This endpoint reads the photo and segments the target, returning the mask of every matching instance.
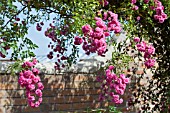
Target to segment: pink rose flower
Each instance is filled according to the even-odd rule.
[[[44,88],[44,84],[43,86],[42,82],[40,82],[37,84],[38,88],[38,89],[43,90]]]
[[[32,71],[28,70],[26,70],[23,72],[24,76],[24,77],[28,78],[32,73]]]
[[[106,76],[108,76],[108,78],[111,74],[111,72],[108,68],[106,71]]]
[[[127,89],[126,88],[126,84],[119,84],[119,87],[123,90]]]
[[[123,103],[123,99],[121,99],[119,100],[114,103],[119,104]]]
[[[19,75],[22,76],[23,76],[23,72],[20,72]]]
[[[155,48],[151,45],[147,46],[146,47],[146,52],[150,55],[154,54],[155,52]]]
[[[145,60],[146,58],[150,58],[151,56],[149,53],[145,52],[144,56]]]
[[[131,0],[131,3],[134,4],[136,3],[136,0]]]
[[[97,17],[93,18],[97,21],[103,21],[101,18]]]
[[[39,103],[42,103],[42,98],[41,96],[38,100]]]
[[[134,42],[140,42],[140,38],[139,37],[135,37],[134,40]]]
[[[138,22],[141,18],[140,16],[137,16],[136,20],[137,19]]]
[[[28,103],[33,109],[35,106],[35,104],[31,101],[29,101]]]
[[[162,16],[162,18],[167,19],[167,14],[163,13]]]
[[[108,32],[104,32],[105,37],[111,36],[110,35],[110,33]]]
[[[128,84],[130,82],[129,78],[124,78],[123,81],[123,83]]]
[[[104,0],[104,6],[108,5],[110,3],[106,0]]]
[[[33,68],[32,71],[35,75],[38,75],[39,74],[39,70],[37,68]]]
[[[103,16],[103,20],[106,20],[108,16],[107,12],[104,12]]]
[[[159,23],[163,23],[165,20],[165,19],[161,17],[161,18],[158,19]]]
[[[25,66],[32,67],[34,64],[32,62],[28,61],[24,63],[27,65]]]
[[[142,52],[145,52],[146,47],[146,43],[143,41],[139,44],[137,44],[137,49]]]
[[[135,5],[134,5],[132,9],[133,10],[138,10],[139,7]]]
[[[99,21],[96,21],[96,26],[102,28],[100,29],[106,30],[107,28],[104,22],[103,21],[103,20]]]
[[[150,0],[144,0],[144,3],[147,4],[148,4]]]
[[[73,39],[75,39],[74,44],[77,45],[78,45],[82,44],[83,40],[83,39],[77,36]]]
[[[28,87],[29,90],[34,90],[35,89],[35,85],[33,84],[29,84]]]
[[[34,96],[28,96],[28,102],[32,102],[36,99],[35,98]]]
[[[117,82],[115,83],[122,84],[122,79],[121,78],[118,78],[114,81]]]
[[[36,103],[35,101],[35,107],[39,107],[40,103],[38,100]]]
[[[26,90],[26,95],[27,97],[31,96],[31,94],[30,90]]]
[[[38,88],[35,92],[36,95],[40,97],[42,97],[42,91],[39,89]]]
[[[110,92],[109,96],[110,95],[112,98],[114,96],[114,92]]]
[[[82,25],[82,30],[85,35],[87,35],[92,29],[90,25],[88,24],[83,26]]]
[[[110,69],[108,70],[113,70],[114,68],[113,64],[112,66],[111,64],[108,68]]]
[[[120,78],[123,80],[125,78],[126,78],[124,74],[120,74]]]
[[[34,57],[32,62],[35,66],[36,65],[38,61],[37,62],[36,57],[35,59]]]
[[[34,84],[35,83],[38,83],[40,81],[40,77],[38,75],[36,78],[36,75],[33,79]]]
[[[154,66],[155,64],[155,59],[149,59],[144,62],[146,63],[144,63],[147,68],[150,68]]]

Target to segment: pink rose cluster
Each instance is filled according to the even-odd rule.
[[[99,100],[105,100],[105,99],[110,97],[113,103],[114,102],[116,104],[120,104],[124,101],[122,100],[124,99],[120,98],[120,95],[123,95],[125,91],[126,87],[126,86],[129,82],[129,78],[126,78],[124,74],[120,74],[118,77],[114,72],[111,71],[114,69],[114,66],[110,65],[108,69],[106,71],[106,75],[104,80],[102,80],[98,78],[96,79],[98,80],[102,83],[101,90],[102,88],[102,92],[99,96]]]
[[[39,71],[37,68],[34,68],[34,64],[35,66],[37,62],[36,58],[35,60],[34,58],[32,62],[28,61],[24,62],[22,66],[24,70],[23,71],[19,73],[19,77],[18,82],[21,86],[21,87],[25,87],[26,89],[26,94],[29,107],[30,106],[34,108],[35,107],[39,107],[39,106],[42,102],[42,91],[44,88],[44,87],[39,76],[38,77]],[[35,98],[38,97],[38,99]]]
[[[136,0],[131,0],[131,3],[133,7],[132,6],[132,10],[138,10],[140,8],[136,5],[134,4],[138,1]]]
[[[52,42],[50,42],[50,45],[49,43],[48,48],[52,49],[51,50],[47,55],[47,56],[49,59],[53,59],[54,55],[56,55],[57,61],[56,60],[54,68],[58,70],[60,70],[60,69],[65,67],[64,63],[63,62],[68,59],[64,54],[67,50],[66,48],[61,46],[62,44],[63,46],[64,40],[64,39],[57,38],[56,32],[55,30],[57,29],[56,26],[52,25],[52,23],[49,24],[50,27],[48,28],[47,29],[44,34],[45,34],[46,37],[50,38]],[[60,31],[63,32],[60,34],[63,35],[65,34],[62,34],[64,31]],[[78,40],[76,43],[77,44],[79,44]],[[58,54],[53,54],[56,53]],[[53,42],[55,43],[52,43]]]
[[[154,18],[156,21],[157,19],[159,23],[163,23],[168,17],[167,16],[164,12],[164,7],[160,1],[158,0],[154,0],[155,8],[154,6],[150,6],[151,10],[155,10],[156,12],[155,16],[154,14]],[[136,5],[135,5],[137,1],[138,0],[131,0],[132,8],[132,10],[137,10],[140,8]],[[148,4],[150,0],[144,0],[143,2],[146,4]],[[137,21],[139,19],[138,17]]]
[[[164,7],[160,1],[156,0],[154,1],[156,6],[155,8],[154,8],[156,12],[155,16],[154,14],[154,18],[156,21],[157,19],[159,23],[163,23],[167,18],[167,16],[164,12]]]
[[[145,63],[144,63],[147,68],[150,68],[154,66],[156,61],[156,60],[151,58],[154,53],[155,53],[155,49],[152,45],[148,44],[144,41],[140,42],[140,38],[139,37],[135,37],[134,40],[134,42],[138,43],[136,44],[137,48],[138,51],[143,52],[144,52]]]
[[[77,36],[76,35],[74,43],[75,45],[79,45],[82,44],[83,40],[83,39]]]
[[[82,26],[82,31],[84,35],[83,38],[82,36],[83,41],[79,38],[75,37],[76,44],[77,44],[81,45],[79,44],[83,43],[82,47],[83,49],[86,53],[88,56],[90,53],[94,53],[96,52],[99,54],[97,55],[103,56],[105,54],[106,50],[106,45],[107,47],[106,41],[106,37],[110,36],[110,32],[114,32],[116,35],[116,33],[120,33],[121,29],[121,26],[118,20],[118,15],[110,11],[107,12],[104,12],[103,17],[104,18],[95,17],[96,22],[96,26],[97,27],[93,28],[88,24]]]

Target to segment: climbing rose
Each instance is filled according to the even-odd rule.
[[[22,65],[23,70],[19,73],[19,77],[18,82],[21,86],[21,87],[25,87],[26,89],[26,94],[29,107],[30,105],[33,109],[35,107],[39,107],[40,103],[42,103],[42,91],[44,88],[43,84],[40,82],[41,80],[39,76],[38,77],[39,71],[37,68],[33,68],[34,66],[37,62],[37,60],[35,59],[33,59],[32,62],[28,61],[24,62]],[[39,98],[36,102],[36,100],[35,96],[38,96]]]
[[[102,83],[101,88],[102,92],[99,97],[100,101],[102,101],[107,98],[111,97],[113,103],[114,102],[116,104],[121,104],[123,101],[123,99],[119,99],[119,95],[123,95],[125,91],[126,87],[126,85],[130,82],[128,77],[127,79],[126,76],[124,74],[120,74],[118,77],[115,73],[111,72],[114,70],[114,66],[112,65],[111,64],[108,68],[108,70],[107,68],[105,72],[105,76],[106,77],[102,78],[97,77],[98,81]]]

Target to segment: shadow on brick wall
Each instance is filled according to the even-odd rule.
[[[17,76],[13,76],[2,74],[0,76],[0,113],[22,113],[20,112],[27,113],[56,113],[60,111],[61,112],[76,112],[74,111],[81,112],[85,111],[89,108],[96,108],[100,107],[104,104],[98,101],[98,95],[100,92],[99,86],[101,85],[94,81],[96,80],[95,79],[94,74],[80,73],[61,73],[63,74],[50,75],[42,74],[40,75],[43,83],[45,87],[43,91],[43,102],[40,106],[39,108],[31,108],[27,105],[27,101],[25,95],[25,89],[21,88],[17,82],[18,81],[18,77]]]
[[[104,108],[110,105],[114,104],[110,102],[99,102],[98,99],[99,93],[101,92],[100,87],[100,83],[96,82],[96,78],[94,73],[73,73],[69,72],[67,73],[62,73],[53,75],[45,74],[40,74],[41,79],[45,87],[43,91],[43,101],[39,108],[32,108],[27,105],[27,100],[25,96],[25,89],[21,88],[18,83],[18,76],[13,76],[2,74],[0,76],[0,113],[53,113],[74,112],[80,112],[78,113],[86,112],[90,109],[100,108]],[[126,107],[126,101],[124,101],[124,103],[116,107],[120,107],[122,108]],[[128,95],[124,95],[124,100],[126,100],[129,98]],[[128,88],[126,92],[128,93]]]

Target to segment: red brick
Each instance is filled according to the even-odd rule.
[[[91,103],[74,103],[72,109],[88,109],[86,108],[90,107]]]
[[[101,106],[101,102],[96,102],[98,101],[95,102],[94,100],[93,104],[92,102],[90,107],[94,109],[95,108],[100,108]]]
[[[96,94],[97,95],[101,93],[101,89],[90,89],[88,94]]]
[[[10,107],[12,106],[8,106],[4,109],[6,109],[6,112],[4,113],[21,113],[22,109],[22,106],[14,106]]]
[[[16,97],[23,97],[25,94],[24,90],[0,90],[0,98],[8,98],[11,97],[9,98]]]
[[[73,109],[72,104],[56,104],[55,109],[59,111],[68,110]]]
[[[49,103],[66,103],[67,99],[66,101],[65,96],[58,96],[54,97],[48,97],[49,99]]]
[[[25,107],[20,111],[25,112],[40,112],[40,107],[36,108],[32,108],[29,106]]]
[[[56,90],[52,89],[47,89],[49,90],[45,89],[43,91],[43,96],[55,96],[57,94]]]
[[[27,103],[27,98],[24,99],[20,98],[15,98],[12,100],[12,104],[15,105],[26,105]]]
[[[81,97],[81,101],[85,102],[86,101],[91,101],[95,100],[96,97],[91,95],[86,95]]]
[[[42,103],[49,103],[49,97],[43,97]]]
[[[123,106],[123,107],[127,105],[122,104],[118,105],[115,105],[114,102],[102,102],[102,107],[114,106],[118,107]]]
[[[3,83],[13,82],[17,82],[18,81],[18,77],[17,76],[5,75],[1,75],[0,78],[0,82]]]
[[[50,111],[54,111],[55,109],[55,104],[53,104],[45,103],[44,105],[44,103],[40,105],[40,107],[41,113],[49,113]]]
[[[76,89],[75,91],[75,95],[82,95],[86,94],[87,90],[80,89]]]
[[[58,94],[61,94],[62,96],[71,95],[75,95],[76,89],[72,88],[68,88],[70,89],[55,89],[58,90]]]
[[[81,102],[81,96],[66,96],[66,102],[68,103],[72,103]]]
[[[50,85],[46,84],[52,89],[59,88],[61,89],[64,89],[65,87],[65,83],[61,82],[62,83],[55,83]]]

